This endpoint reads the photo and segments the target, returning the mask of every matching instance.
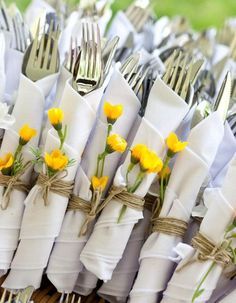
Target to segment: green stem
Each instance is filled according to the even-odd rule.
[[[126,176],[126,185],[128,186],[129,181],[128,178],[129,174],[132,170],[134,168],[135,164],[131,162],[128,167],[127,169]]]
[[[204,290],[205,289],[201,289],[201,287],[214,267],[217,264],[214,262],[212,262],[209,268],[201,280],[195,291],[193,295],[192,300],[191,302],[194,303],[197,298],[201,295]]]
[[[16,150],[14,155],[14,159],[18,159],[17,158],[21,152],[23,147],[21,144],[19,144]]]
[[[105,161],[107,154],[108,153],[104,152],[102,157],[102,161],[101,172],[100,177],[104,176],[103,175],[105,163]]]
[[[58,149],[62,150],[67,134],[67,124],[64,129],[64,133],[62,130],[58,130],[57,132],[60,140],[60,148]]]
[[[107,136],[108,138],[112,130],[112,124],[108,124],[107,132]]]
[[[164,184],[164,176],[162,176],[160,182],[160,196],[161,204],[163,204],[164,200],[165,191]],[[162,172],[167,168],[167,167],[171,158],[168,156],[166,156],[162,169],[161,173]]]

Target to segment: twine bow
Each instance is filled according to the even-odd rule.
[[[79,236],[84,236],[87,232],[89,224],[93,221],[94,221],[98,213],[97,211],[99,204],[101,200],[102,192],[98,190],[93,192],[93,194],[92,198],[90,202],[83,199],[78,196],[72,195],[71,199],[68,206],[68,210],[82,210],[86,215],[85,221],[84,222],[79,233]]]
[[[89,225],[106,206],[114,197],[117,201],[128,207],[139,210],[143,210],[144,203],[144,199],[132,193],[127,192],[127,188],[122,186],[118,187],[113,186],[110,191],[106,199],[101,202],[102,191],[95,191],[92,198],[91,202],[86,201],[76,196],[72,196],[72,199],[70,200],[68,210],[82,210],[86,214],[86,218],[83,224],[79,235],[85,235],[87,231]]]
[[[10,202],[10,198],[11,194],[14,189],[27,193],[29,191],[30,187],[28,184],[21,180],[20,179],[20,178],[30,166],[32,162],[28,162],[25,166],[20,172],[13,176],[11,176],[0,174],[0,185],[4,187],[5,189],[2,199],[1,208],[2,210],[6,210],[8,207]]]
[[[176,270],[179,271],[188,265],[189,265],[197,261],[204,262],[208,260],[211,260],[217,264],[220,265],[225,268],[233,264],[231,252],[227,250],[229,242],[226,240],[223,241],[221,245],[218,246],[213,243],[203,235],[199,232],[192,240],[192,245],[196,250],[196,254],[185,262],[180,266]]]
[[[42,173],[40,174],[36,183],[36,184],[40,186],[41,190],[40,192],[41,192],[44,202],[45,206],[49,206],[49,201],[48,197],[50,192],[53,192],[64,197],[69,198],[71,194],[73,188],[74,182],[72,181],[66,181],[62,180],[67,176],[67,171],[63,171],[65,172],[59,172],[54,175],[50,177]]]

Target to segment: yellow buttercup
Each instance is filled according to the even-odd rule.
[[[144,153],[148,150],[147,146],[144,144],[138,144],[134,146],[131,150],[131,161],[133,164],[137,164],[140,160],[140,159]]]
[[[122,153],[126,150],[127,144],[126,140],[119,135],[117,134],[111,134],[107,139],[107,143],[106,152],[108,153],[117,152]]]
[[[179,140],[177,135],[174,133],[170,133],[170,134],[166,140],[166,142],[168,149],[171,153],[177,153],[185,149],[186,145],[187,147],[188,142],[183,142]]]
[[[154,151],[148,150],[147,151],[143,153],[140,159],[140,167],[142,171],[149,173],[156,173],[160,172],[163,166],[163,162],[162,161]]]
[[[58,108],[52,108],[48,110],[48,117],[51,124],[58,130],[62,128],[62,122],[64,118],[64,113],[62,109]]]
[[[61,150],[56,149],[51,152],[51,154],[46,153],[45,156],[45,162],[48,168],[53,171],[61,171],[65,169],[68,163],[68,157],[61,152]]]
[[[1,159],[0,157],[0,171],[5,170],[3,169],[8,169],[12,167],[14,163],[14,158],[13,154],[9,153],[5,154]]]
[[[36,137],[37,132],[36,130],[32,128],[27,124],[26,124],[20,129],[19,133],[20,137],[20,145],[24,145],[28,143],[35,135]]]
[[[107,102],[105,102],[104,105],[104,112],[107,118],[108,123],[113,124],[115,123],[118,118],[122,115],[123,111],[123,105],[119,104],[117,105],[113,105]]]
[[[91,182],[92,182],[92,186],[94,190],[97,190],[98,189],[102,191],[104,190],[106,186],[108,181],[108,177],[106,176],[101,177],[99,178],[95,176],[93,176]]]

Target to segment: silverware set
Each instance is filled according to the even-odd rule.
[[[44,32],[40,37],[40,23],[39,21],[35,37],[33,41],[28,48],[24,56],[22,70],[23,74],[27,77],[33,81],[37,81],[45,77],[53,74],[59,71],[60,62],[59,57],[58,45],[58,41],[60,34],[59,28],[58,27],[54,33],[53,27],[53,23],[52,21],[48,30],[47,27],[44,27]]]

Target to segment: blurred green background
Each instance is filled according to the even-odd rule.
[[[214,26],[219,27],[224,23],[225,18],[236,15],[236,0],[153,0],[153,5],[155,9],[157,16],[168,15],[168,16],[179,15],[184,15],[188,17],[190,21],[194,28],[199,29],[204,29],[208,27]],[[114,12],[120,9],[124,9],[133,0],[115,0],[113,6]],[[24,9],[29,4],[30,0],[15,0],[19,8]],[[13,0],[6,0],[7,4],[15,1]],[[78,2],[78,0],[68,0],[74,2]]]

